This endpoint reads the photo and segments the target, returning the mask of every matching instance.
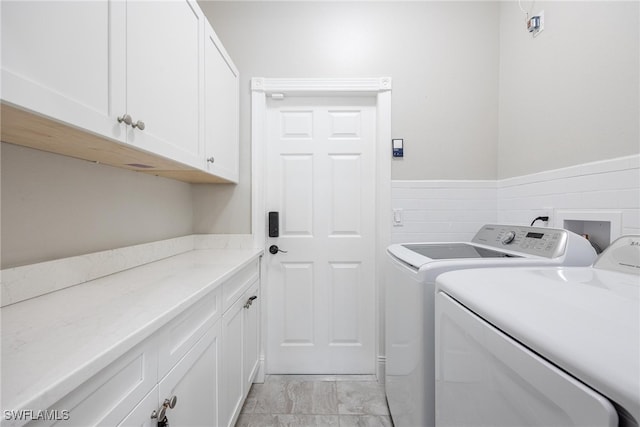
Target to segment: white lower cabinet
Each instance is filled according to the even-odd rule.
[[[219,319],[205,334],[175,367],[159,383],[159,408],[170,403],[175,396],[175,407],[166,410],[166,416],[170,425],[184,427],[219,426],[218,409],[219,384],[218,377],[220,371],[221,333],[220,323]]]
[[[106,368],[102,370],[47,409],[49,414],[54,414],[56,419],[48,420],[35,420],[26,425],[30,427],[40,427],[57,425],[66,427],[109,426],[118,425],[141,401],[147,399],[157,382],[158,355],[157,350],[157,337],[153,336],[136,346]],[[129,425],[143,425],[145,418],[141,416],[138,421]],[[152,412],[150,411],[146,413],[147,420]]]
[[[259,311],[258,294],[259,288],[257,280],[223,315],[222,321],[223,329],[223,365],[222,384],[224,392],[222,396],[222,425],[228,427],[233,426],[239,414],[257,371],[259,346],[258,345],[258,325]]]
[[[243,368],[244,394],[245,398],[250,388],[259,368],[259,350],[260,352],[259,339],[260,334],[259,327],[260,308],[259,289],[259,285],[257,281],[248,291],[245,295],[245,301],[251,301],[249,308],[244,310],[244,315],[243,352],[243,359],[244,364]]]
[[[223,426],[232,426],[237,415],[240,411],[243,399],[243,383],[242,376],[243,360],[242,356],[243,346],[243,313],[245,301],[241,298],[225,312],[222,319],[223,329],[223,363],[222,386],[224,392],[221,397]]]
[[[157,418],[151,418],[151,414],[158,409],[158,386],[155,386],[145,397],[125,418],[122,422],[118,424],[118,427],[134,426],[139,427],[156,427],[157,423]]]
[[[221,286],[203,297],[159,330],[66,395],[47,410],[59,413],[58,420],[36,421],[29,423],[29,427],[59,426],[63,427],[108,426],[128,427],[133,426],[157,427],[165,414],[169,425],[182,427],[229,426],[235,422],[257,371],[259,350],[259,261],[251,263],[226,280]]]

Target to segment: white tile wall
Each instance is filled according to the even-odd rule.
[[[588,210],[590,216],[601,214],[605,218],[619,213],[621,218],[620,234],[640,234],[640,155],[626,157],[585,164],[523,176],[494,181],[392,181],[392,208],[403,210],[404,225],[392,227],[392,242],[397,242],[470,240],[481,225],[488,223],[528,224],[538,215],[549,213],[551,217],[548,226],[562,227],[563,223],[554,223],[554,213],[560,212],[575,211],[580,215]]]
[[[563,222],[557,217],[558,211],[570,216],[572,211],[581,216],[587,211],[596,219],[600,214],[603,219],[619,213],[621,217],[621,234],[640,234],[640,155],[591,163],[498,181],[497,210],[498,223],[528,223],[546,208],[550,209],[551,217],[548,225],[556,227],[563,227]]]
[[[466,241],[471,239],[475,233],[483,224],[496,222],[497,189],[495,181],[392,181],[392,209],[403,209],[403,226],[393,226],[392,233],[392,243],[427,241]]]

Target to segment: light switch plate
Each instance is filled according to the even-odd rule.
[[[401,208],[396,208],[394,209],[393,210],[393,225],[396,226],[403,226],[403,209]]]

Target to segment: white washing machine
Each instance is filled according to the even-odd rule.
[[[436,312],[436,425],[441,426],[637,426],[640,421],[640,236],[626,236],[619,239],[600,255],[593,267],[571,267],[468,270],[444,274],[437,279]]]
[[[443,272],[474,268],[551,265],[589,265],[596,259],[596,253],[587,240],[567,230],[509,225],[484,225],[470,242],[395,244],[388,248],[388,262],[385,282],[385,339],[386,361],[385,387],[390,410],[395,427],[422,427],[433,426],[435,421],[434,336],[434,302],[436,277]]]

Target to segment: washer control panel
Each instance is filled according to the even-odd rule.
[[[491,225],[489,224],[482,227],[476,234],[472,240],[472,242],[486,245],[505,250],[524,253],[532,255],[550,258],[554,258],[562,255],[565,251],[567,243],[567,230],[511,225]]]

